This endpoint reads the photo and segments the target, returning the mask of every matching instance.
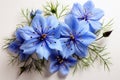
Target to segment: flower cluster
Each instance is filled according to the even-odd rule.
[[[31,21],[30,26],[26,25],[20,28],[17,28],[16,32],[15,33],[15,40],[11,42],[8,48],[10,51],[15,53],[19,55],[20,62],[21,61],[27,60],[31,55],[36,54],[39,59],[43,59],[49,62],[50,64],[49,72],[53,73],[57,71],[58,71],[64,75],[67,75],[69,71],[69,68],[75,66],[78,60],[75,56],[76,56],[79,58],[86,58],[88,55],[88,49],[89,45],[93,43],[96,39],[96,32],[101,29],[102,25],[99,21],[103,16],[104,14],[102,10],[95,7],[92,1],[88,1],[82,6],[81,4],[77,3],[74,4],[70,12],[65,17],[65,18],[64,22],[59,21],[56,17],[57,16],[52,15],[52,14],[46,17],[47,16],[43,16],[43,14],[40,10],[36,10],[34,13],[33,10],[30,14],[32,20]]]

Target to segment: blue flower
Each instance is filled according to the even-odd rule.
[[[50,59],[50,65],[49,69],[51,73],[53,73],[59,71],[60,71],[60,73],[64,74],[62,75],[67,75],[69,72],[69,68],[74,66],[77,62],[77,60],[71,56],[70,56],[67,58],[63,57],[60,52],[61,51],[56,51],[56,50],[52,52],[54,54],[51,54]]]
[[[95,41],[96,36],[92,32],[91,33],[87,27],[86,29],[86,24],[84,22],[80,22],[72,15],[68,15],[65,19],[65,23],[61,24],[60,23],[61,29],[61,39],[60,39],[62,43],[63,50],[62,54],[64,57],[68,57],[75,53],[77,55],[81,57],[85,57],[87,56],[88,46],[94,41]]]
[[[102,26],[100,22],[98,21],[103,17],[104,13],[101,9],[95,8],[95,7],[92,1],[87,1],[82,7],[79,3],[75,3],[73,6],[72,11],[71,9],[71,14],[75,16],[79,21],[85,21],[88,25],[88,27],[93,33],[99,30],[100,28],[101,30],[101,26]]]
[[[50,54],[52,49],[60,50],[61,51],[62,49],[60,40],[58,39],[59,35],[59,31],[58,26],[59,24],[57,19],[55,18],[57,17],[51,16],[50,16],[46,18],[45,18],[41,15],[40,14],[36,14],[36,15],[33,19],[31,25],[31,27],[26,26],[22,28],[21,27],[20,35],[23,36],[21,37],[27,41],[24,41],[24,42],[20,48],[22,49],[25,54],[32,54],[36,52],[39,57],[39,58],[43,59],[42,58],[48,59],[48,58]]]
[[[22,38],[19,34],[19,30],[18,28],[15,34],[16,38],[13,42],[12,41],[8,47],[8,50],[14,53],[18,54],[21,61],[27,60],[29,56],[28,54],[24,54],[22,50],[21,51],[20,47],[24,41],[24,39],[22,39]]]

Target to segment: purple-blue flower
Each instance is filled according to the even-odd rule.
[[[54,49],[59,50],[61,51],[62,49],[60,40],[58,39],[59,35],[59,31],[58,27],[59,23],[57,19],[55,18],[57,17],[51,16],[50,16],[46,18],[39,14],[36,14],[32,21],[31,26],[31,27],[26,26],[22,28],[21,29],[20,34],[25,41],[24,42],[20,48],[23,50],[24,54],[29,54],[38,53],[36,54],[40,57],[39,58],[43,59],[42,58],[48,59],[49,55],[51,54],[51,50]]]
[[[67,15],[65,19],[65,23],[64,23],[60,25],[61,27],[61,37],[60,39],[62,43],[63,51],[62,53],[63,57],[68,57],[72,55],[73,54],[75,54],[79,56],[80,57],[85,57],[87,56],[88,46],[94,41],[95,41],[96,38],[95,33],[94,35],[91,31],[90,33],[89,29],[85,26],[88,25],[81,21],[80,23],[73,15],[72,15]]]
[[[103,17],[104,13],[101,9],[97,8],[96,9],[92,1],[87,1],[82,7],[81,4],[77,3],[74,4],[72,10],[71,9],[71,14],[75,16],[79,21],[83,21],[87,22],[85,23],[89,25],[85,26],[88,27],[93,33],[99,30],[100,28],[101,30],[101,26],[102,26],[100,22],[98,21]]]
[[[70,56],[67,58],[66,58],[62,56],[60,51],[54,50],[56,51],[53,51],[50,57],[50,65],[49,69],[51,73],[53,73],[59,71],[61,74],[66,75],[69,73],[69,68],[74,66],[77,62],[77,60],[71,56]]]
[[[30,55],[26,54],[24,54],[22,50],[21,51],[20,47],[23,43],[24,42],[24,38],[23,40],[22,38],[19,34],[19,29],[17,29],[15,34],[16,38],[14,41],[9,44],[8,49],[10,51],[14,53],[18,54],[21,61],[27,60]]]

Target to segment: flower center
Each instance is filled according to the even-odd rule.
[[[87,21],[87,15],[85,15],[84,18],[85,21]]]
[[[83,20],[87,21],[88,17],[87,19],[87,15],[85,15],[81,18],[78,18],[78,20]]]
[[[70,35],[70,39],[73,40],[75,39],[73,35]]]
[[[56,60],[61,64],[64,62],[64,59],[60,58],[62,57],[57,56]]]
[[[47,36],[47,34],[42,34],[40,38],[40,40],[44,40]]]

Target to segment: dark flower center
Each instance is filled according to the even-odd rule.
[[[47,36],[47,34],[42,34],[40,38],[40,40],[44,40]]]
[[[73,35],[71,33],[70,38],[72,40],[74,40],[75,39]]]
[[[83,20],[87,21],[88,19],[87,15],[85,15],[82,17],[77,19],[79,20]]]
[[[65,61],[64,60],[62,57],[58,56],[57,55],[56,59],[60,65],[61,64]]]

